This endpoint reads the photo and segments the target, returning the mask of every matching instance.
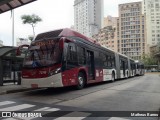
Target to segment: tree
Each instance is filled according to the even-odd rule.
[[[34,37],[35,36],[30,35],[29,37],[28,35],[28,39],[31,41],[33,41]]]
[[[142,56],[142,60],[143,62],[146,66],[151,65],[157,65],[157,61],[153,55],[149,55],[145,54]]]
[[[157,50],[159,53],[160,49],[160,42],[158,42],[157,45]]]
[[[30,24],[32,26],[33,32],[33,36],[35,36],[35,27],[37,23],[42,21],[42,19],[38,16],[34,14],[30,15],[22,15],[21,17],[23,24]]]

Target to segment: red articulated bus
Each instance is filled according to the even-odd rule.
[[[103,47],[94,41],[77,32],[66,28],[67,29],[62,29],[48,32],[37,35],[35,39],[28,48],[25,59],[24,60],[22,74],[22,86],[30,88],[55,87],[77,86],[78,89],[82,89],[86,84],[99,82],[111,80],[114,81],[115,79],[131,77],[135,75],[135,66],[135,62],[131,59],[124,55],[116,53],[109,49]],[[20,49],[24,46],[20,46],[19,49]]]

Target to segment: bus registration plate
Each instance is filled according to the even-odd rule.
[[[31,87],[34,88],[38,88],[38,84],[31,84]]]

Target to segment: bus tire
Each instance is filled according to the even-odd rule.
[[[115,80],[115,72],[114,71],[112,72],[111,81],[114,82]]]
[[[83,88],[84,88],[85,84],[85,75],[81,72],[79,72],[78,77],[78,83],[76,87],[78,90],[79,90]]]

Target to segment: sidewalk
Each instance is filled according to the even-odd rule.
[[[32,88],[25,88],[20,85],[15,84],[11,83],[7,83],[2,86],[0,86],[0,95],[12,93],[21,92],[29,90],[32,90]]]
[[[160,72],[147,72],[144,74],[159,74],[160,76]]]

